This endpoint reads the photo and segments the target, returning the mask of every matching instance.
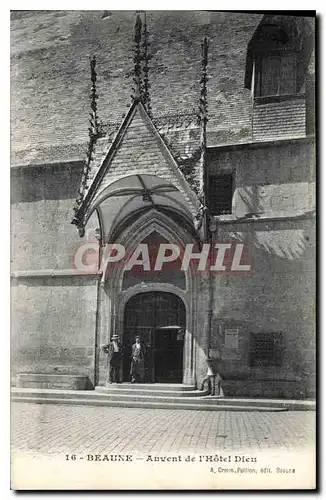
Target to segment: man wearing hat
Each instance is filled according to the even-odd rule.
[[[123,349],[119,339],[119,335],[115,334],[114,333],[109,344],[102,346],[102,351],[108,355],[107,375],[106,376],[106,385],[113,382],[120,383],[120,369],[122,357]]]

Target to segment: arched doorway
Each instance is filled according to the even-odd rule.
[[[131,347],[136,334],[140,335],[147,347],[146,366],[146,382],[181,383],[183,379],[183,361],[184,331],[186,324],[186,312],[184,303],[176,294],[168,292],[154,291],[141,293],[134,296],[127,302],[124,312],[124,320],[123,341],[124,347],[123,378],[125,382],[130,380],[130,369]]]

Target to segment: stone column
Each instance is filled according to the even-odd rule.
[[[183,384],[195,384],[194,363],[193,340],[193,336],[191,331],[187,328],[185,332],[184,347],[183,360],[184,365]]]
[[[104,283],[100,282],[99,287],[98,310],[97,329],[97,344],[96,348],[97,352],[97,363],[96,371],[98,376],[97,381],[98,385],[105,385],[107,365],[107,358],[106,354],[101,351],[101,345],[107,344],[110,338],[111,334],[111,317],[112,301],[107,289],[105,287]]]

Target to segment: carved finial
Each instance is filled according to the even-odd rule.
[[[90,96],[91,102],[91,108],[90,129],[89,134],[91,138],[91,135],[98,136],[98,127],[97,106],[97,102],[98,96],[96,92],[96,87],[97,75],[95,70],[96,64],[96,60],[95,56],[90,58],[91,78],[91,83],[92,81],[91,88]]]
[[[208,79],[207,75],[208,53],[208,42],[206,36],[201,45],[202,54],[201,63],[200,94],[198,116],[198,123],[200,127],[200,157],[199,161],[201,174],[199,186],[199,198],[202,206],[197,215],[194,225],[197,231],[201,233],[203,240],[206,240],[208,233],[208,213],[207,202],[208,204],[207,195],[207,187],[208,183],[206,161],[207,133],[207,123],[208,119],[207,106],[207,83]]]
[[[84,226],[77,217],[74,217],[72,221],[72,224],[76,225],[78,232],[78,233],[81,238],[85,236],[85,228]]]
[[[88,184],[90,165],[95,144],[100,134],[99,131],[99,122],[97,112],[97,101],[98,97],[96,89],[97,74],[95,70],[96,64],[96,60],[95,56],[90,57],[91,83],[91,88],[89,97],[91,102],[91,110],[88,129],[89,137],[88,145],[87,146],[86,159],[83,164],[83,170],[80,188],[78,194],[74,208],[75,213],[77,212],[82,202],[85,192],[88,188]]]
[[[200,95],[198,119],[200,127],[200,147],[201,153],[200,160],[200,164],[202,175],[201,179],[200,194],[201,201],[205,207],[207,203],[207,180],[206,163],[207,129],[208,114],[207,111],[207,83],[208,79],[207,74],[208,52],[208,42],[206,36],[202,42],[202,58],[201,62],[202,66],[201,70],[200,89]]]
[[[198,115],[200,123],[205,122],[205,125],[208,121],[207,112],[207,83],[208,79],[207,75],[208,53],[208,42],[206,36],[201,44],[202,50],[202,58],[201,62],[202,66],[201,70],[200,89],[199,115]]]
[[[134,100],[140,100],[142,92],[141,85],[141,37],[142,23],[139,15],[137,15],[135,26],[135,36],[134,38],[135,42],[134,65],[134,78],[133,78],[135,85],[133,97]]]
[[[144,14],[143,43],[143,53],[142,58],[144,62],[143,71],[143,83],[141,99],[144,106],[150,116],[151,116],[150,88],[149,79],[149,62],[151,58],[149,54],[149,41],[148,43],[149,36],[147,26],[146,11]]]
[[[85,236],[85,227],[81,225],[79,226],[78,227],[78,231],[79,235],[81,238]]]

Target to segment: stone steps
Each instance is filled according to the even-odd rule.
[[[84,405],[114,407],[137,408],[162,409],[198,410],[201,411],[254,411],[259,412],[266,411],[270,412],[287,411],[287,409],[283,408],[251,406],[250,405],[242,406],[235,406],[231,404],[210,405],[203,402],[201,404],[195,403],[187,403],[183,402],[177,403],[173,402],[159,402],[151,400],[147,402],[143,402],[127,400],[111,400],[107,401],[103,400],[93,399],[86,400],[82,399],[52,398],[26,397],[14,397],[13,401],[41,404],[59,404]]]
[[[54,389],[16,388],[12,390],[12,397],[26,397],[26,395],[33,397],[50,398],[54,398],[58,397],[66,399],[72,398],[79,399],[94,399],[107,401],[116,400],[130,400],[147,401],[150,399],[156,399],[160,401],[188,400],[192,401],[201,397],[208,395],[208,391],[200,391],[196,390],[190,391],[154,391],[137,389],[130,391],[126,388],[108,389],[103,387],[95,388],[95,391],[84,391],[62,390]]]
[[[178,383],[134,383],[124,382],[119,384],[115,383],[109,384],[108,387],[101,386],[97,386],[95,390],[115,390],[128,389],[128,391],[142,390],[159,391],[169,392],[182,391],[182,392],[187,391],[192,391],[196,390],[196,386],[194,385]]]
[[[178,391],[163,391],[158,388],[152,390],[135,387],[126,393],[127,387],[117,385],[111,388],[100,387],[93,391],[67,391],[52,389],[32,389],[12,388],[12,401],[40,403],[83,405],[104,406],[138,407],[143,408],[166,408],[203,410],[262,411],[310,410],[315,410],[315,401],[302,401],[234,398],[207,396],[207,392],[194,390]]]
[[[113,384],[108,387],[98,386],[95,389],[95,393],[108,396],[125,395],[132,397],[137,396],[151,396],[155,397],[159,396],[168,397],[201,397],[207,395],[209,391],[201,391],[196,389],[195,386],[187,386],[184,388],[175,386],[174,391],[172,386],[166,390],[163,383],[158,386],[151,384]]]

